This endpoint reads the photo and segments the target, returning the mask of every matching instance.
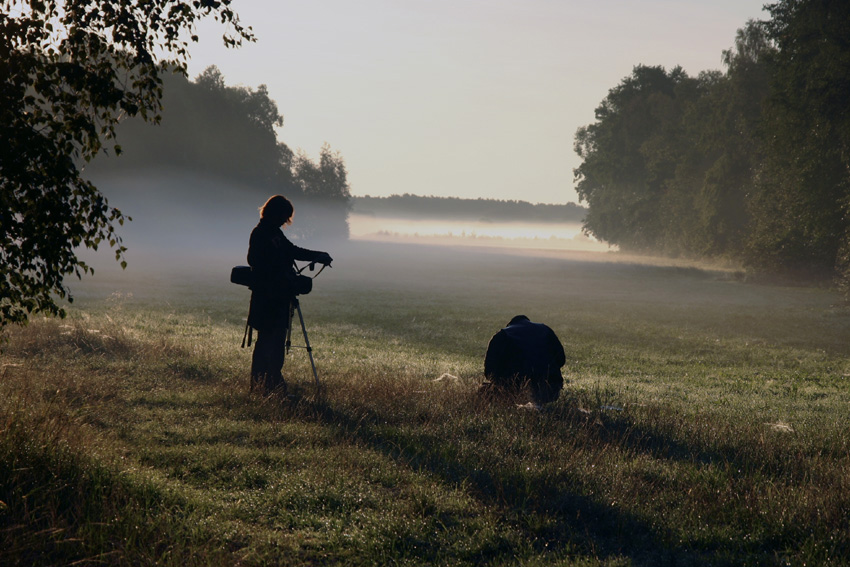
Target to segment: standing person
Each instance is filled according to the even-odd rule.
[[[491,338],[485,357],[485,375],[496,388],[517,391],[528,385],[534,404],[543,404],[556,400],[563,386],[562,368],[566,362],[563,346],[553,330],[544,324],[531,322],[526,315],[517,315],[502,329]]]
[[[296,260],[314,262],[330,265],[332,258],[325,252],[309,250],[294,245],[284,236],[282,228],[292,223],[294,209],[290,201],[282,195],[273,195],[260,209],[260,221],[251,233],[247,260],[254,275],[248,323],[258,334],[252,357],[251,378],[251,390],[258,389],[265,394],[276,392],[286,394],[286,384],[282,375],[285,353],[285,342],[290,320],[290,304],[295,295],[291,287],[296,275],[294,264]]]

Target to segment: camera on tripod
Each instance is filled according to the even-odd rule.
[[[315,261],[297,270],[292,273],[285,276],[289,290],[294,295],[305,295],[310,293],[312,289],[313,278],[300,274],[308,265],[312,271],[315,267]],[[230,282],[253,289],[256,284],[256,275],[250,266],[236,266],[232,268]]]
[[[313,261],[299,268],[297,264],[293,264],[293,270],[285,276],[288,290],[291,294],[289,309],[289,319],[286,332],[285,349],[287,355],[291,347],[305,348],[308,353],[316,386],[320,387],[317,370],[310,345],[298,296],[308,294],[312,289],[312,282],[330,263],[323,264],[318,273],[311,277],[301,274],[308,266],[312,272],[317,262]],[[253,291],[257,283],[256,275],[250,266],[234,266],[231,271],[231,283],[247,287]],[[304,340],[304,346],[292,345],[291,338],[293,317],[297,311]],[[242,343],[243,349],[247,343],[250,348],[252,329],[247,321]]]

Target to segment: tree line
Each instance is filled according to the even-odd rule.
[[[286,143],[278,140],[276,130],[283,125],[283,118],[264,84],[256,88],[228,85],[218,67],[210,66],[192,81],[182,74],[163,73],[163,108],[159,124],[152,125],[138,118],[125,121],[116,129],[122,152],[119,157],[99,156],[90,167],[91,171],[132,170],[165,167],[199,171],[252,186],[262,195],[285,194],[298,205],[299,222],[292,232],[304,237],[307,232],[318,232],[331,237],[348,237],[347,216],[351,198],[346,166],[341,155],[324,143],[316,161],[302,150],[293,152]],[[321,204],[321,214],[315,208]],[[198,190],[187,186],[186,191]]]
[[[739,260],[755,271],[810,277],[835,277],[846,286],[850,281],[850,41],[850,3],[843,0],[783,0],[765,7],[771,17],[763,21],[750,20],[737,32],[734,47],[721,53],[725,71],[703,71],[694,78],[681,69],[639,65],[615,87],[595,110],[595,122],[577,130],[574,149],[583,162],[574,171],[579,198],[589,206],[584,226],[591,235],[627,250],[699,257],[724,257]]]
[[[450,197],[419,196],[410,194],[396,195],[385,197],[364,196],[352,198],[352,211],[357,213],[413,218],[470,219],[489,221],[523,221],[557,223],[581,222],[587,210],[575,203],[559,204],[533,204],[525,201],[486,199],[469,199]]]

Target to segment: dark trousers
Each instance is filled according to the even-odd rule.
[[[554,401],[558,398],[563,385],[563,378],[560,372],[551,374],[548,378],[533,380],[529,383],[533,400],[540,405]]]
[[[534,402],[541,405],[552,402],[558,398],[565,381],[559,369],[548,376],[539,376],[527,377],[516,374],[508,376],[495,375],[491,374],[487,376],[497,391],[516,394],[523,392],[528,392]]]
[[[271,327],[264,330],[258,330],[255,345],[252,356],[251,377],[251,391],[256,390],[264,394],[269,394],[276,391],[286,393],[286,385],[282,373],[285,357],[285,345],[289,319],[277,320]]]

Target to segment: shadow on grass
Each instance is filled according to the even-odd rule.
[[[772,564],[801,546],[801,538],[816,543],[828,525],[816,526],[821,535],[807,533],[805,527],[774,523],[770,519],[754,533],[742,533],[740,538],[729,539],[730,528],[714,521],[715,535],[702,534],[699,538],[680,540],[681,534],[650,514],[640,515],[640,503],[616,504],[605,498],[605,489],[593,486],[593,479],[571,470],[568,461],[562,469],[528,467],[516,457],[499,460],[499,449],[482,453],[460,449],[464,436],[473,435],[473,445],[487,441],[487,425],[473,430],[460,423],[457,435],[447,435],[442,427],[417,426],[416,418],[402,409],[386,412],[355,402],[344,408],[307,388],[292,387],[295,399],[258,398],[241,395],[221,397],[212,392],[206,398],[146,400],[144,405],[161,403],[207,414],[217,409],[241,420],[256,422],[281,422],[302,421],[333,430],[327,440],[354,441],[413,470],[424,473],[454,488],[460,488],[491,510],[536,553],[591,557],[610,562],[628,560],[634,565],[699,565]],[[648,456],[662,462],[682,462],[700,466],[713,465],[751,470],[755,465],[752,455],[743,455],[733,446],[710,446],[697,439],[683,439],[667,432],[664,424],[638,424],[628,412],[605,414],[580,410],[583,401],[566,396],[540,416],[551,440],[563,435],[577,435],[598,454],[610,449]],[[460,551],[430,548],[425,542],[407,548],[413,559],[428,561],[456,552],[459,562],[495,563],[523,552],[507,539],[478,549],[471,558]],[[788,470],[759,463],[762,476],[787,481]],[[255,445],[259,441],[247,437],[234,441],[231,431],[216,440]],[[284,438],[262,440],[263,447],[282,446]],[[477,398],[467,397],[469,412],[479,411]],[[518,427],[530,416],[515,415]],[[724,514],[736,515],[735,509],[725,507]],[[746,529],[750,520],[740,518],[741,525]],[[446,517],[441,523],[452,526],[453,520]]]
[[[592,490],[576,475],[564,470],[554,476],[510,467],[493,470],[475,456],[461,453],[452,439],[420,430],[409,430],[386,423],[382,417],[374,413],[351,413],[335,409],[319,398],[301,403],[302,419],[314,419],[339,429],[341,434],[354,439],[416,471],[434,475],[450,486],[462,486],[488,508],[495,508],[504,521],[523,534],[526,542],[538,553],[581,554],[614,561],[625,556],[638,565],[701,564],[700,554],[670,546],[671,535],[660,531],[637,516],[591,495]],[[501,559],[515,550],[491,549],[492,556],[475,557],[476,562]]]
[[[318,421],[413,469],[433,475],[448,485],[462,488],[504,519],[538,553],[555,552],[556,556],[580,554],[614,562],[627,558],[634,565],[696,565],[779,564],[783,558],[811,554],[803,549],[808,544],[831,556],[847,549],[846,539],[832,537],[846,528],[846,518],[821,518],[814,527],[754,516],[749,507],[739,509],[736,503],[711,503],[712,509],[719,505],[725,519],[708,520],[708,531],[693,532],[699,526],[671,526],[655,511],[642,516],[640,501],[622,506],[605,497],[605,488],[593,486],[593,479],[570,470],[569,463],[561,469],[543,467],[538,472],[516,457],[498,461],[498,449],[485,455],[458,448],[460,438],[437,428],[417,427],[407,418],[388,421],[386,415],[361,407],[340,409],[317,397],[300,402],[294,412],[304,421]],[[749,494],[753,476],[787,483],[793,466],[774,454],[775,462],[759,463],[759,459],[770,455],[751,455],[731,445],[710,446],[697,439],[682,439],[653,424],[642,426],[626,413],[587,415],[573,399],[565,398],[552,407],[544,418],[561,430],[552,432],[551,441],[563,434],[579,434],[599,454],[612,449],[630,454],[643,454],[661,462],[682,462],[698,467],[716,466],[722,475],[724,470],[745,470],[740,489]],[[485,562],[515,551],[502,549],[476,559]],[[470,397],[469,412],[475,412],[477,401]],[[516,415],[518,428],[524,418]]]

